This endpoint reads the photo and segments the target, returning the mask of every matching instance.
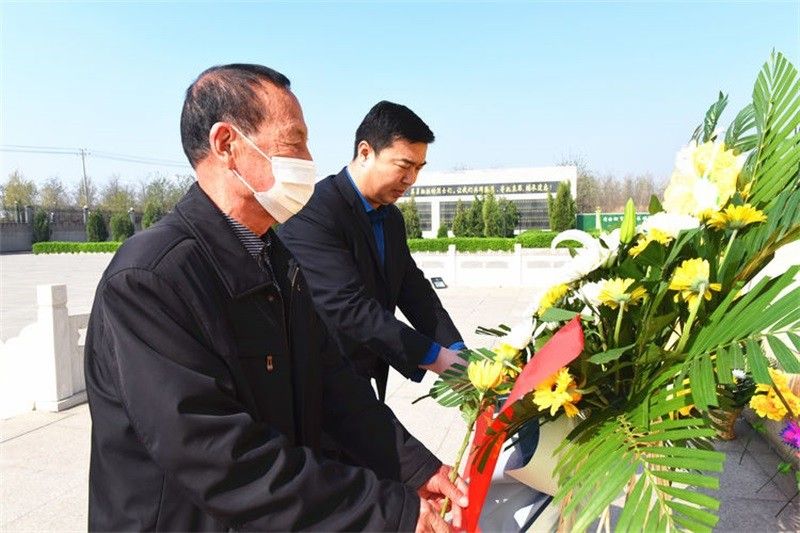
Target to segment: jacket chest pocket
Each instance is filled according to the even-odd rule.
[[[293,410],[292,380],[286,332],[282,313],[264,313],[262,309],[255,308],[246,320],[242,319],[234,329],[236,333],[237,357],[240,363],[246,383],[251,392],[261,420],[282,433],[293,442],[295,434]]]

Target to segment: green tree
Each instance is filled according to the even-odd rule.
[[[483,200],[476,196],[475,196],[467,212],[467,234],[464,236],[471,237],[479,237],[483,236],[484,229],[483,212]]]
[[[97,187],[91,178],[87,176],[85,179],[81,178],[74,191],[74,204],[79,208],[86,206],[91,208],[96,207],[98,192]]]
[[[484,198],[482,209],[483,230],[482,235],[486,237],[496,237],[501,236],[501,229],[502,221],[498,203],[492,191],[490,191]]]
[[[132,187],[121,182],[120,177],[114,174],[110,179],[102,191],[100,197],[100,205],[103,210],[114,213],[118,212],[127,213],[128,209],[137,205],[136,194]]]
[[[152,201],[145,204],[142,219],[142,228],[145,229],[151,226],[160,220],[166,213],[162,205]]]
[[[552,231],[562,231],[575,227],[576,219],[576,205],[571,193],[569,182],[563,182],[559,184],[555,198],[548,194],[548,202],[550,225]]]
[[[500,236],[505,237],[514,237],[514,231],[519,223],[519,212],[515,203],[504,198],[498,199],[498,209],[500,213]]]
[[[49,216],[43,209],[37,209],[34,216],[32,241],[33,243],[50,241],[51,231]]]
[[[448,233],[449,229],[449,225],[446,223],[441,223],[437,231],[437,238],[446,238],[450,235]]]
[[[87,241],[92,242],[105,242],[108,238],[108,231],[104,217],[101,212],[90,212],[86,223]]]
[[[15,170],[9,174],[7,181],[0,188],[0,195],[2,198],[2,206],[7,210],[13,210],[18,206],[21,208],[25,206],[36,204],[38,193],[37,187],[34,181],[25,179],[21,172]]]
[[[464,206],[464,204],[460,198],[457,202],[453,220],[452,219],[451,228],[455,237],[462,237],[467,236],[468,230],[468,208]]]
[[[414,197],[412,196],[410,200],[397,204],[403,216],[405,225],[407,238],[421,238],[422,236],[421,225],[418,211]]]
[[[40,190],[39,197],[39,204],[43,209],[50,210],[63,209],[69,206],[69,196],[64,185],[58,177],[50,177],[44,184]]]
[[[113,215],[110,220],[110,226],[112,238],[113,241],[121,242],[132,236],[135,231],[133,223],[131,221],[128,213],[122,213],[118,212]]]
[[[586,213],[593,213],[599,204],[601,193],[600,183],[595,175],[582,155],[569,154],[561,158],[557,165],[562,166],[572,166],[576,167],[577,182],[576,185],[576,204],[577,212]]]

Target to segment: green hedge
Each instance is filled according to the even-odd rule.
[[[504,238],[494,237],[490,238],[474,237],[441,238],[429,239],[409,239],[408,242],[411,252],[446,252],[449,245],[454,244],[459,252],[498,251],[513,251],[515,243],[520,243],[523,248],[550,248],[551,244],[557,233],[552,231],[528,230],[513,238]],[[576,241],[564,241],[556,247],[563,248],[581,246]]]
[[[456,237],[454,238],[420,239],[409,239],[408,242],[411,252],[446,252],[449,245],[454,244],[459,252],[470,252],[494,250],[499,251],[513,251],[515,239],[494,237],[490,238],[470,237]]]
[[[41,242],[33,244],[32,249],[34,254],[76,253],[102,253],[115,252],[123,244],[120,242],[112,242]]]

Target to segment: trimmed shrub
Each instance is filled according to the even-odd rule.
[[[437,238],[448,238],[449,236],[449,225],[447,224],[441,224],[438,229],[437,232]]]
[[[36,211],[33,223],[33,229],[32,242],[35,243],[49,241],[51,236],[51,228],[48,214],[42,209]]]
[[[90,212],[86,224],[87,242],[105,242],[108,238],[108,231],[105,220],[102,214],[98,212]]]
[[[413,252],[446,252],[449,245],[454,244],[459,252],[498,251],[513,251],[515,242],[514,239],[501,238],[461,237],[454,238],[420,239],[409,239],[408,243],[409,249]]]
[[[134,226],[130,219],[130,216],[126,213],[116,213],[111,218],[110,223],[112,239],[114,241],[122,242],[133,235],[135,231]]]
[[[102,253],[115,252],[123,244],[120,242],[64,242],[55,241],[53,242],[41,242],[33,244],[33,254],[75,253]]]

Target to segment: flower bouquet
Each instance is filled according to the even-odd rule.
[[[518,327],[479,328],[479,332],[499,337],[493,347],[467,351],[465,364],[442,374],[429,394],[442,404],[461,408],[469,428],[462,450],[466,450],[470,431],[475,427],[475,439],[469,454],[470,504],[466,518],[467,529],[475,529],[491,471],[503,441],[532,421],[542,424],[542,431],[564,416],[573,422],[555,455],[554,476],[562,518],[576,531],[583,531],[600,517],[608,520],[611,502],[624,494],[624,506],[616,521],[616,530],[673,530],[712,531],[720,502],[699,489],[717,489],[725,455],[714,450],[711,440],[716,433],[710,411],[726,404],[725,390],[736,384],[733,369],[748,368],[759,388],[775,385],[765,349],[786,372],[800,372],[800,288],[791,286],[800,264],[774,277],[757,276],[779,248],[800,238],[800,81],[795,67],[782,55],[774,52],[757,77],[752,103],[740,111],[723,134],[717,126],[728,99],[721,94],[678,156],[663,202],[652,198],[649,218],[637,227],[633,202],[627,204],[621,228],[597,238],[574,229],[562,233],[552,244],[570,240],[580,243],[562,277],[544,293]],[[495,407],[507,396],[500,411]]]

